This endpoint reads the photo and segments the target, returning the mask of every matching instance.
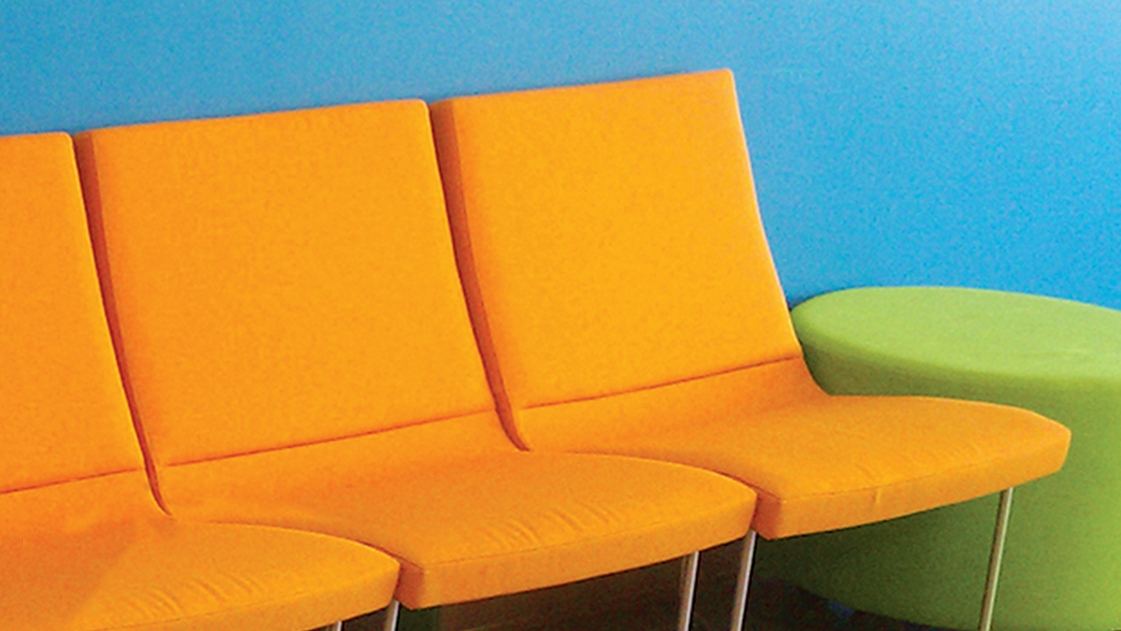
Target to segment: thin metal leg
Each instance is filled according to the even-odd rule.
[[[680,601],[677,631],[689,631],[694,600],[699,564],[699,550],[686,556],[683,560],[680,584]]]
[[[343,621],[340,620],[329,627],[331,631],[343,631]]]
[[[398,600],[393,599],[386,608],[385,613],[385,619],[383,627],[383,631],[396,631],[400,606]]]
[[[739,570],[733,603],[731,627],[731,631],[742,631],[746,618],[748,592],[757,536],[755,530],[750,530],[744,538]]]
[[[1011,487],[1001,492],[996,524],[992,545],[987,579],[982,607],[979,631],[990,631],[993,617],[996,592],[1005,540],[1009,521],[1012,498],[1014,488]]]

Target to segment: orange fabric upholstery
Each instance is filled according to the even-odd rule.
[[[104,226],[97,234],[122,350],[125,369],[156,464],[171,465],[364,434],[416,422],[478,413],[492,407],[456,278],[446,273],[451,251],[439,182],[413,184],[417,173],[435,169],[429,127],[415,124],[427,112],[421,103],[413,102],[381,107],[357,106],[249,117],[106,129],[80,134],[77,140],[90,209]]]
[[[4,335],[0,337],[3,377],[0,381],[0,400],[3,404],[3,456],[0,460],[0,492],[44,486],[84,477],[136,470],[141,457],[115,370],[114,356],[101,307],[70,142],[63,134],[2,138],[0,146],[4,177],[0,182],[0,229],[4,230],[0,292]]]
[[[975,497],[1048,474],[1062,466],[1070,432],[1041,416],[1015,409],[942,400],[828,397],[814,384],[802,360],[759,217],[731,73],[718,71],[607,84],[452,99],[433,105],[433,121],[459,262],[476,331],[505,424],[523,445],[535,450],[613,453],[669,460],[721,472],[752,485],[761,495],[754,528],[766,538],[782,537],[872,522]]]
[[[613,394],[798,356],[797,342],[784,302],[755,206],[753,186],[734,98],[712,98],[712,86],[729,83],[722,74],[672,82],[647,81],[450,100],[434,106],[436,130],[457,237],[477,258],[471,269],[485,297],[472,303],[476,313],[494,323],[487,330],[501,358],[501,376],[510,405],[517,409]]]
[[[409,608],[457,602],[541,587],[658,562],[740,537],[749,527],[756,495],[744,485],[707,471],[625,458],[520,453],[502,431],[473,335],[455,265],[427,109],[416,100],[99,130],[78,136],[78,147],[110,308],[133,403],[158,475],[162,499],[173,514],[314,530],[366,542],[394,554],[404,566],[396,596]]]
[[[361,544],[321,535],[255,526],[192,523],[169,518],[157,509],[142,471],[91,478],[0,495],[0,513],[6,518],[0,538],[0,621],[6,630],[37,631],[44,629],[99,631],[111,629],[178,631],[248,629],[263,631],[304,631],[386,606],[394,588],[398,565],[389,557]]]
[[[399,558],[403,569],[396,597],[408,607],[417,608],[497,596],[598,576],[665,560],[743,536],[750,524],[752,499],[746,487],[708,472],[621,457],[532,454],[494,445],[501,437],[494,419],[475,418],[452,429],[432,423],[357,438],[172,467],[162,471],[163,489],[177,512],[210,519],[238,519],[328,533],[374,544]],[[470,458],[453,452],[457,443],[450,435],[481,444],[483,453]],[[386,466],[402,452],[417,463],[413,466]]]
[[[70,137],[61,134],[0,138],[0,329],[0,470],[0,627],[9,630],[54,629],[68,631],[123,629],[145,630],[306,629],[381,608],[389,601],[399,571],[392,558],[356,542],[262,527],[185,523],[161,513],[152,495],[116,365],[99,293]]]

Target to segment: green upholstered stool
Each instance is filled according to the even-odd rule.
[[[990,401],[1031,409],[1067,425],[1074,434],[1066,466],[1057,474],[1016,488],[995,609],[994,630],[1107,631],[1121,629],[1121,311],[1062,300],[1002,292],[967,289],[906,287],[847,290],[814,298],[793,309],[794,322],[813,375],[827,391],[837,394],[914,394]],[[996,511],[995,495],[898,520],[847,530],[768,543],[760,552],[760,570],[785,578],[811,591],[854,608],[922,624],[961,629],[976,627]]]

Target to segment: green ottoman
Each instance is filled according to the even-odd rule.
[[[1016,488],[995,609],[994,630],[1107,631],[1121,629],[1121,312],[1069,301],[1002,292],[954,288],[871,288],[838,292],[811,299],[792,312],[813,375],[827,391],[837,394],[920,394],[997,402],[1031,409],[1067,425],[1074,432],[1070,454],[1062,472]],[[917,623],[959,629],[976,628],[997,504],[993,496],[871,526],[766,543],[759,551],[759,572],[784,577],[808,590],[854,608]]]

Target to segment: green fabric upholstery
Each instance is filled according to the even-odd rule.
[[[1110,631],[1121,626],[1121,312],[1069,301],[986,290],[905,287],[857,289],[824,295],[798,305],[792,316],[813,375],[827,391],[837,394],[913,394],[982,400],[1028,408],[1061,422],[1073,431],[1072,447],[1062,472],[1016,489],[995,613],[994,630]],[[892,521],[859,528],[768,543],[760,552],[760,571],[785,577],[809,590],[855,608],[923,624],[964,629],[976,627],[997,502],[994,496]]]

